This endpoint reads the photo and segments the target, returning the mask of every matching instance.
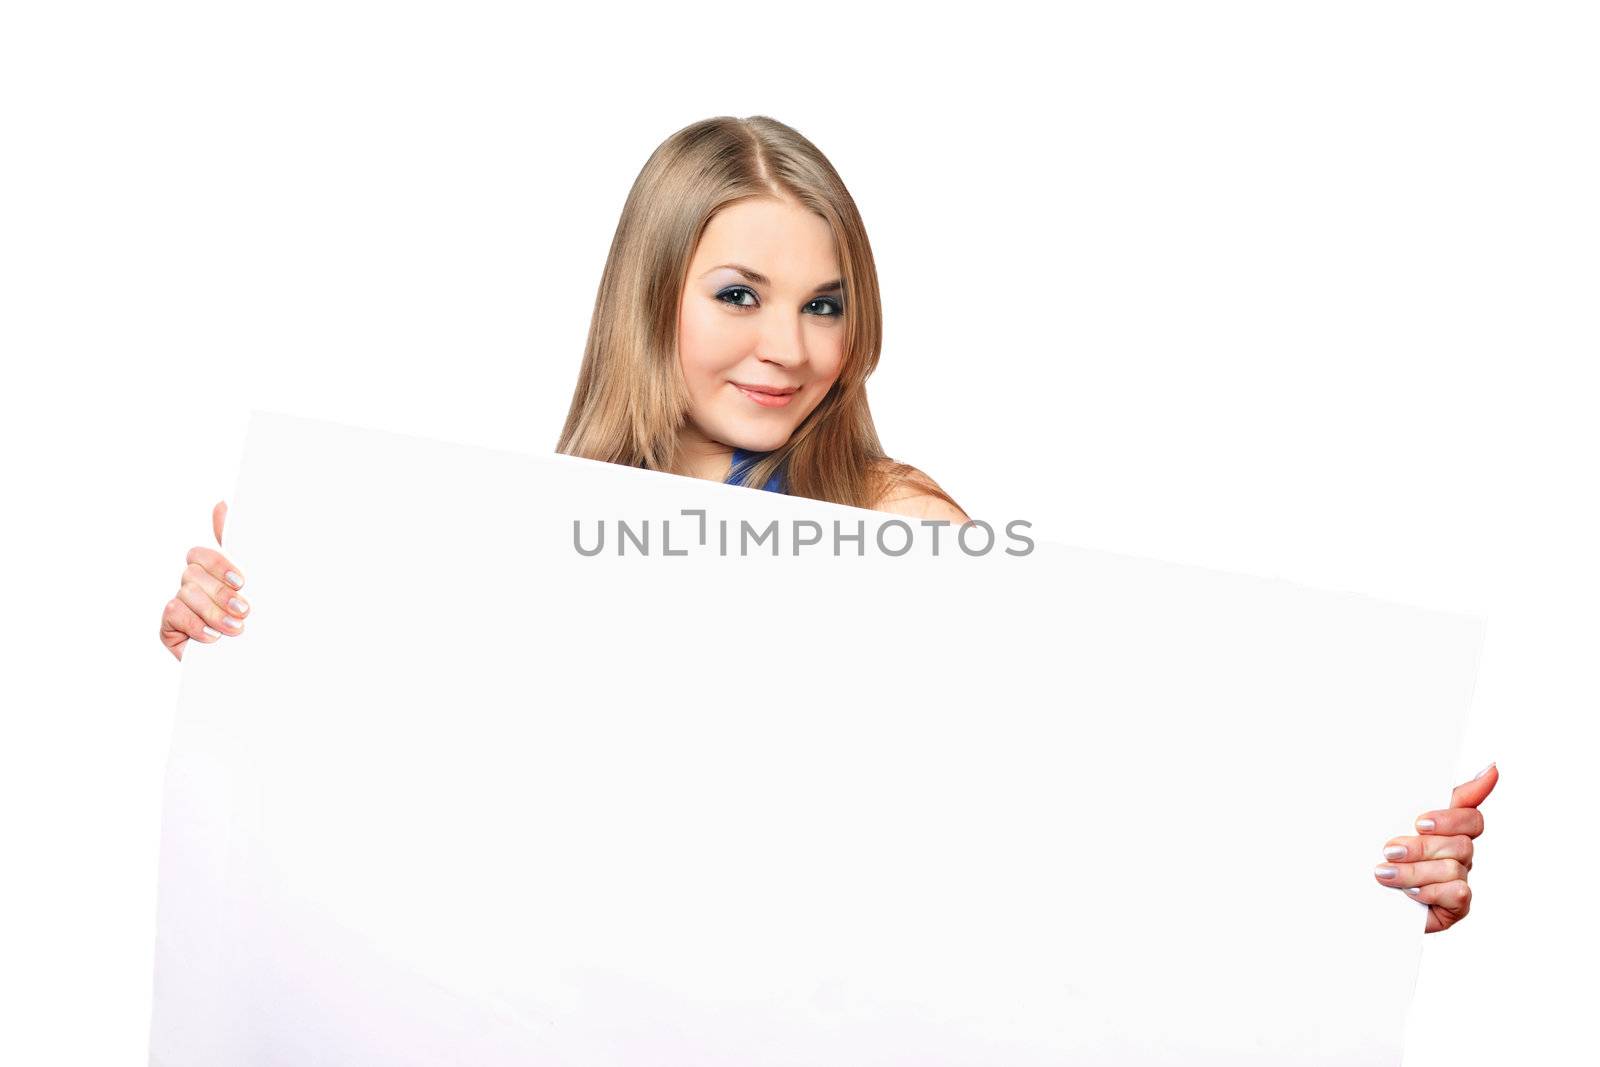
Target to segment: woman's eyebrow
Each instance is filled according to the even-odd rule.
[[[732,269],[743,275],[746,279],[760,285],[770,286],[772,281],[766,276],[750,268],[737,264],[722,264],[704,272],[708,274],[717,269]],[[842,279],[835,279],[819,285],[812,290],[812,295],[842,289]]]

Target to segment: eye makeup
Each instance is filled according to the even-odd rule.
[[[758,306],[758,303],[745,303],[741,298],[746,294],[758,301],[755,292],[746,286],[736,285],[722,289],[713,297],[718,301],[739,308],[752,308]],[[824,318],[834,318],[842,316],[844,312],[843,300],[833,296],[818,296],[807,302],[807,307],[822,304],[831,306],[834,310],[824,313],[813,313]],[[736,299],[727,299],[730,295]]]

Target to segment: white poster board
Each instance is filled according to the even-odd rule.
[[[256,411],[225,533],[225,552],[245,571],[252,610],[244,636],[187,648],[165,803],[151,1062],[164,1067],[285,1064],[688,1065],[1398,1064],[1426,907],[1371,878],[1385,840],[1446,801],[1483,635],[1481,620],[1274,581],[1032,541],[996,516],[991,551],[973,554],[911,519],[875,538],[891,515],[556,455],[532,457]],[[740,553],[740,521],[778,534]],[[649,554],[617,536],[650,524]],[[864,538],[833,555],[833,525]],[[605,550],[583,556],[603,522]]]

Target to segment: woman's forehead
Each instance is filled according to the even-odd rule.
[[[720,266],[736,265],[779,286],[808,287],[839,276],[839,262],[831,228],[823,218],[795,204],[762,199],[742,202],[723,208],[709,222],[695,252],[693,270],[697,275]]]

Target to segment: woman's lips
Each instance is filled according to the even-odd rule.
[[[742,386],[737,383],[731,383],[744,395],[756,403],[764,407],[781,407],[788,404],[797,390],[784,393],[773,393],[760,391]]]

